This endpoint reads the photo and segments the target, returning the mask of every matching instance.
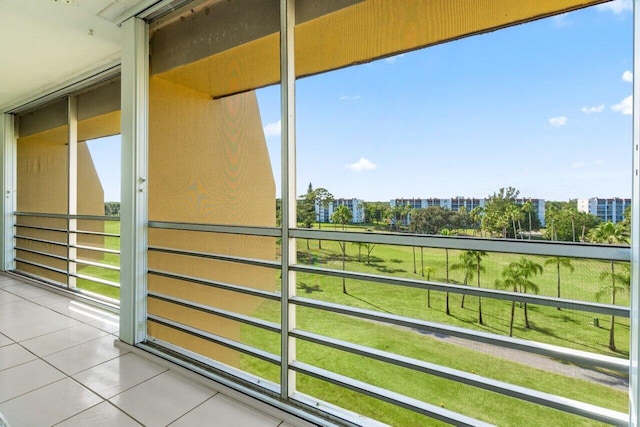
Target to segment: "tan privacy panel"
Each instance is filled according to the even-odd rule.
[[[54,214],[68,214],[68,126],[60,126],[19,138],[17,145],[17,211],[22,212]],[[77,182],[78,190],[78,212],[87,215],[104,215],[104,199],[103,190],[88,147],[84,140],[119,133],[120,112],[113,112],[86,119],[78,123],[78,136],[80,141],[77,146],[78,172]],[[66,247],[49,243],[28,241],[24,239],[18,239],[16,247],[66,257],[67,253]],[[49,241],[66,243],[66,234],[62,232],[32,229],[18,227],[18,235]],[[67,223],[65,219],[35,217],[20,217],[17,224],[67,230]],[[66,261],[18,250],[17,256],[22,259],[66,271]],[[17,269],[66,284],[66,279],[63,275],[23,263],[18,263]],[[78,228],[89,231],[104,231],[102,223],[94,221],[79,221]],[[83,235],[78,239],[79,243],[95,246],[103,246],[103,237]],[[92,258],[101,257],[100,253],[94,252],[88,256]]]
[[[461,38],[603,2],[603,0],[406,0],[399,1],[378,0],[365,0],[296,25],[295,34],[296,72],[298,76],[310,75]],[[272,84],[279,81],[279,34],[274,32],[251,41],[242,43],[191,62],[185,62],[168,70],[161,66],[157,76],[213,96],[219,97]],[[175,37],[192,38],[194,43],[182,40],[181,49],[199,49],[197,40],[215,38],[216,27],[194,28],[195,35],[184,30]],[[258,31],[252,26],[247,26],[246,31]],[[185,58],[195,56],[182,53]],[[308,4],[299,0],[297,4]]]
[[[215,101],[208,95],[152,76],[150,80],[149,144],[149,220],[158,221],[254,226],[275,226],[275,186],[255,93],[249,92]],[[149,251],[149,268],[205,279],[262,289],[275,290],[277,276],[274,270],[194,257],[159,253]],[[172,248],[273,260],[276,252],[275,239],[259,237],[197,232],[149,229],[149,245]],[[261,299],[181,281],[163,278],[150,274],[149,290],[243,314],[252,314],[261,303]],[[232,339],[240,339],[240,325],[234,322],[151,299],[147,305],[150,313]],[[174,332],[150,322],[148,326],[150,335],[234,366],[238,366],[238,355],[191,336]]]

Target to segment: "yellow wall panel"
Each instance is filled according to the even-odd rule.
[[[251,92],[216,100],[209,95],[153,76],[150,80],[149,141],[149,220],[156,221],[261,226],[275,226],[275,186],[255,93]],[[277,275],[272,270],[198,258],[157,253],[149,251],[149,268],[262,289],[275,290]],[[258,237],[151,229],[149,233],[149,246],[179,248],[219,254],[234,254],[270,260],[275,258],[275,240]],[[152,274],[148,276],[149,290],[244,314],[252,314],[262,301],[257,298],[159,277]],[[240,327],[237,323],[148,299],[150,312],[233,339],[239,339]],[[148,335],[164,340],[235,366],[240,362],[236,353],[220,349],[212,344],[148,322]]]

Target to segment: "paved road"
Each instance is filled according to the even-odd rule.
[[[447,342],[506,359],[527,365],[550,372],[594,382],[620,390],[625,392],[629,390],[629,383],[628,378],[609,375],[603,372],[597,371],[558,361],[545,356],[530,353],[523,351],[506,348],[489,344],[481,343],[461,338],[427,333],[429,335]]]

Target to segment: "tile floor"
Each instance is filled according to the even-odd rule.
[[[5,423],[11,427],[68,426],[202,426],[207,425],[224,426],[289,427],[293,425],[310,425],[301,421],[297,423],[288,413],[276,419],[277,410],[262,412],[228,396],[180,374],[180,370],[169,368],[113,344],[118,332],[118,316],[9,276],[0,275],[0,415],[0,427]]]

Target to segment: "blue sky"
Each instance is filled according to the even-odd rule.
[[[337,197],[387,201],[396,197],[484,197],[505,186],[516,186],[523,196],[557,200],[591,197],[631,197],[631,185],[632,1],[620,1],[449,43],[370,63],[297,80],[297,194],[305,193],[309,181],[316,187],[325,187]],[[279,86],[258,90],[261,113],[278,188],[280,169]]]
[[[484,197],[505,186],[517,187],[523,196],[557,200],[591,197],[631,197],[632,0],[617,0],[610,3],[369,63],[297,80],[297,193],[304,194],[308,184],[329,189],[336,197],[386,201],[398,197]],[[280,86],[258,89],[258,99],[279,197],[280,193]],[[106,201],[119,200],[119,136],[89,143],[103,185]]]

